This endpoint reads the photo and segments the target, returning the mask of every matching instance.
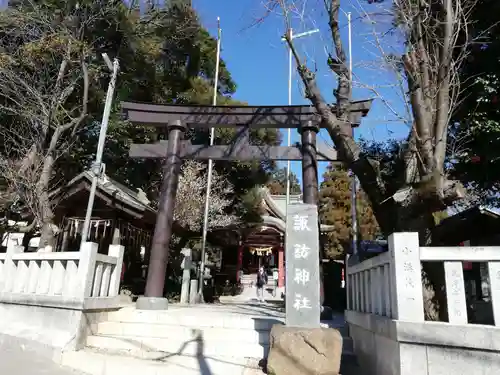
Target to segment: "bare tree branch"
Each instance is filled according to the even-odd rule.
[[[5,143],[0,156],[0,172],[16,201],[21,201],[33,218],[33,225],[41,227],[40,247],[53,246],[58,229],[54,224],[53,202],[49,200],[49,192],[53,187],[55,162],[62,155],[68,152],[74,136],[87,117],[90,80],[88,61],[89,48],[82,39],[82,27],[97,15],[87,13],[86,18],[76,9],[67,11],[64,15],[60,12],[52,19],[46,16],[46,10],[41,4],[25,1],[22,7],[11,7],[0,14],[0,111],[4,124],[0,129],[0,136]],[[100,18],[106,13],[107,9],[98,9]]]
[[[410,129],[405,150],[401,155],[405,169],[399,190],[392,196],[382,180],[377,162],[364,155],[352,137],[350,128],[344,120],[349,119],[349,110],[352,93],[349,71],[339,25],[340,0],[321,0],[329,27],[331,44],[334,54],[328,55],[327,65],[337,77],[337,87],[334,92],[338,109],[334,114],[319,89],[314,71],[309,68],[295,47],[288,33],[285,38],[297,64],[306,95],[321,116],[339,154],[346,166],[353,169],[374,206],[374,210],[384,231],[393,230],[395,225],[383,221],[393,222],[400,212],[402,225],[425,212],[441,210],[452,202],[465,196],[465,191],[462,185],[456,181],[449,180],[445,172],[445,160],[449,121],[456,105],[456,99],[461,91],[458,72],[467,54],[467,49],[471,42],[468,31],[470,13],[477,0],[443,0],[439,2],[427,2],[423,0],[397,0],[387,3],[390,9],[385,11],[379,7],[372,14],[357,0],[361,17],[367,20],[368,25],[377,26],[376,18],[391,16],[393,24],[381,36],[397,33],[403,36],[405,50],[398,57],[396,49],[382,46],[382,38],[378,32],[372,32],[370,42],[380,54],[381,62],[394,70],[399,80],[397,84],[406,108],[410,110],[410,116],[398,115],[397,111],[375,87],[361,83],[356,83],[375,94],[396,117],[408,123]],[[295,18],[310,16],[316,10],[314,2],[297,0],[273,0],[281,8],[286,30],[290,29]],[[392,214],[384,214],[393,210]]]

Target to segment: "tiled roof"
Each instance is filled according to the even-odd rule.
[[[138,210],[147,210],[156,213],[156,210],[151,206],[144,193],[139,189],[137,193],[126,186],[116,181],[105,174],[99,178],[97,184],[97,188],[101,190],[107,194],[115,197],[124,203]],[[84,171],[71,180],[66,186],[70,186],[82,180],[92,181],[92,173],[89,171]],[[59,189],[51,192],[51,196],[55,195],[61,190]]]
[[[286,219],[286,195],[270,195],[268,188],[262,188],[262,194],[265,204],[269,210],[272,215],[276,217],[276,219],[282,221],[282,225],[279,226],[284,228],[284,222]],[[299,204],[303,203],[302,195],[290,195],[290,204]],[[321,224],[320,229],[323,232],[330,232],[334,230],[334,226],[330,225]],[[265,220],[268,220],[270,216],[266,216]]]

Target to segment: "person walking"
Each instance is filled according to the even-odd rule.
[[[256,283],[257,289],[257,299],[262,302],[265,302],[264,295],[264,287],[267,283],[268,282],[268,278],[266,272],[265,272],[263,267],[261,267],[258,272],[257,277]]]
[[[279,284],[279,274],[278,269],[275,268],[273,271],[273,279],[274,283],[273,296],[274,298],[276,296],[276,292]]]

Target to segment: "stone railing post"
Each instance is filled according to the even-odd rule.
[[[19,245],[11,244],[8,243],[7,248],[5,261],[4,266],[4,270],[3,283],[0,277],[0,291],[11,292],[14,287],[15,280],[16,276],[16,266],[13,260],[13,255],[25,252],[24,251],[24,247]]]
[[[420,254],[418,233],[403,232],[401,233],[394,233],[388,237],[389,250],[391,258],[390,271],[390,287],[392,310],[392,319],[415,322],[424,322],[424,316],[422,284]]]
[[[94,281],[94,277],[96,266],[96,260],[98,249],[98,244],[91,242],[84,242],[80,248],[80,258],[78,266],[77,279],[77,290],[75,290],[75,296],[84,298],[87,297],[91,297],[92,289]]]
[[[119,296],[121,276],[123,266],[124,250],[124,246],[120,245],[109,245],[108,255],[111,256],[116,257],[117,261],[116,265],[113,269],[110,279],[109,294],[110,297]]]

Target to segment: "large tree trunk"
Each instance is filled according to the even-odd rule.
[[[56,241],[56,236],[58,232],[57,226],[53,223],[53,219],[48,216],[47,217],[46,221],[42,223],[41,230],[41,235],[39,245],[39,251],[50,252],[55,251]]]
[[[52,137],[48,153],[45,158],[43,168],[37,186],[38,201],[40,218],[39,217],[41,228],[41,236],[39,244],[39,250],[50,251],[55,251],[56,239],[56,235],[58,231],[58,227],[54,223],[54,216],[49,195],[49,186],[53,169],[54,162],[53,151],[58,140],[60,132],[56,131]]]

